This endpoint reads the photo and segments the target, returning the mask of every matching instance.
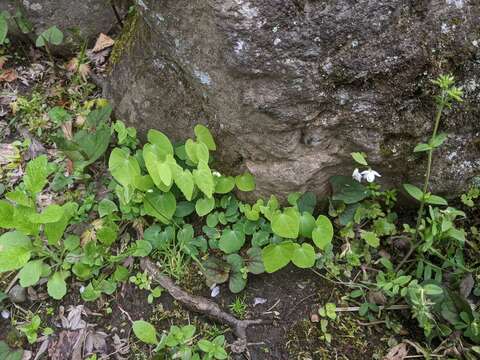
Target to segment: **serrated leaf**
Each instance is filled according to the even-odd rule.
[[[62,218],[63,214],[63,210],[61,206],[55,204],[51,204],[53,205],[50,205],[41,212],[43,213],[35,213],[31,215],[30,215],[29,219],[32,223],[37,224],[42,224],[53,223],[58,221]]]
[[[67,291],[67,286],[65,280],[68,276],[68,272],[64,271],[58,271],[53,274],[49,279],[47,283],[47,291],[50,296],[55,299],[58,300],[62,299],[65,295]]]
[[[362,239],[370,246],[376,248],[380,245],[380,240],[377,235],[373,232],[369,231],[362,231],[361,236]]]
[[[9,203],[3,200],[0,200],[0,228],[4,228],[8,229],[14,227],[14,218],[13,220],[14,212],[14,207]]]
[[[53,245],[57,244],[60,239],[61,239],[70,220],[76,212],[78,208],[78,204],[72,202],[68,202],[61,207],[62,211],[62,216],[58,221],[45,224],[44,232],[47,239],[49,245]]]
[[[52,108],[48,113],[48,115],[53,122],[58,125],[60,125],[72,119],[72,116],[62,107],[57,106],[57,107]]]
[[[35,194],[39,193],[45,186],[47,182],[48,172],[47,165],[48,167],[48,161],[46,155],[42,155],[30,161],[29,162],[26,167],[26,171],[23,180],[26,188],[30,193]]]
[[[30,239],[19,231],[11,231],[13,232],[8,232],[0,236],[0,273],[3,272],[16,270],[22,267],[30,260],[32,247]]]
[[[25,264],[25,266],[20,270],[19,274],[20,285],[24,288],[35,285],[39,280],[42,274],[43,270],[43,260],[34,260],[36,261],[31,261]]]

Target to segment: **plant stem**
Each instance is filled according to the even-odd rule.
[[[428,152],[427,170],[426,173],[423,186],[423,194],[422,198],[420,202],[420,206],[417,217],[416,227],[414,235],[411,246],[408,253],[402,260],[396,268],[394,272],[398,272],[416,249],[420,244],[417,240],[418,238],[419,230],[423,216],[425,205],[425,195],[427,192],[429,184],[433,159],[433,154],[434,148],[431,148]],[[441,117],[445,104],[446,93],[443,89],[442,92],[435,116],[435,120],[434,127],[431,138],[429,143],[431,144],[436,136],[438,131],[439,126]]]
[[[54,74],[57,75],[57,66],[55,62],[52,54],[48,45],[47,41],[44,36],[43,38],[45,43],[45,48],[49,58],[52,63],[53,71],[54,69]]]

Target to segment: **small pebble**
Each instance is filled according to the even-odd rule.
[[[220,287],[216,285],[211,288],[211,297],[215,298],[215,297],[219,295],[220,291]]]
[[[26,301],[26,289],[21,287],[20,285],[16,285],[12,287],[13,288],[9,291],[8,295],[10,299],[13,303],[22,303]]]
[[[10,312],[7,310],[3,310],[1,313],[2,318],[7,319],[10,317]]]
[[[260,304],[264,304],[268,301],[266,300],[268,299],[258,297],[254,298],[254,302],[253,306],[255,306]]]

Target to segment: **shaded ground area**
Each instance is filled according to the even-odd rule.
[[[220,295],[215,300],[224,310],[229,311],[229,306],[239,296],[247,303],[246,318],[272,319],[272,324],[250,328],[248,332],[249,353],[236,356],[235,359],[371,359],[384,355],[388,338],[384,329],[379,331],[373,326],[361,326],[358,318],[352,313],[342,313],[328,326],[328,331],[333,336],[330,344],[321,339],[323,334],[317,316],[319,305],[340,300],[341,289],[322,279],[310,271],[297,269],[292,266],[273,274],[267,274],[251,277],[247,289],[241,294],[236,296],[228,291],[225,285],[221,287]],[[194,323],[202,334],[225,333],[228,340],[233,341],[229,328],[219,324],[213,324],[208,319],[186,310],[174,301],[168,294],[164,294],[152,304],[147,303],[147,292],[139,290],[131,284],[126,284],[113,296],[90,303],[85,303],[80,298],[80,293],[72,290],[63,302],[53,302],[50,298],[43,302],[35,302],[29,301],[21,306],[24,310],[30,310],[40,314],[55,331],[54,340],[63,332],[58,315],[60,306],[66,307],[84,304],[88,314],[83,319],[89,324],[94,324],[95,331],[106,333],[107,353],[115,356],[116,347],[113,341],[116,335],[125,341],[125,359],[151,359],[153,355],[150,350],[130,337],[131,327],[130,320],[146,319],[152,322],[159,332],[166,330],[172,325]],[[2,320],[0,322],[0,340],[5,340],[12,345],[29,347],[9,325],[9,320]],[[192,268],[190,279],[184,279],[184,287],[192,289],[197,294],[209,296],[210,292],[201,282],[201,276]],[[264,299],[266,303],[254,305],[256,299]],[[36,345],[30,349],[35,351]]]

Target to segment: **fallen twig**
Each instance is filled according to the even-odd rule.
[[[407,309],[410,307],[407,305],[392,305],[390,306],[378,306],[379,310],[402,310]],[[335,312],[355,312],[360,310],[360,307],[358,306],[355,306],[351,307],[344,307],[336,308]]]
[[[158,267],[151,261],[147,259],[142,259],[141,264],[141,268],[145,271],[166,290],[173,298],[181,303],[191,310],[205,315],[221,323],[229,325],[237,337],[237,340],[232,344],[231,348],[234,353],[241,353],[247,350],[247,345],[246,330],[249,326],[263,324],[269,322],[263,319],[249,320],[240,320],[222,310],[217,304],[210,300],[199,296],[189,294],[175,284],[171,278],[161,273]]]

